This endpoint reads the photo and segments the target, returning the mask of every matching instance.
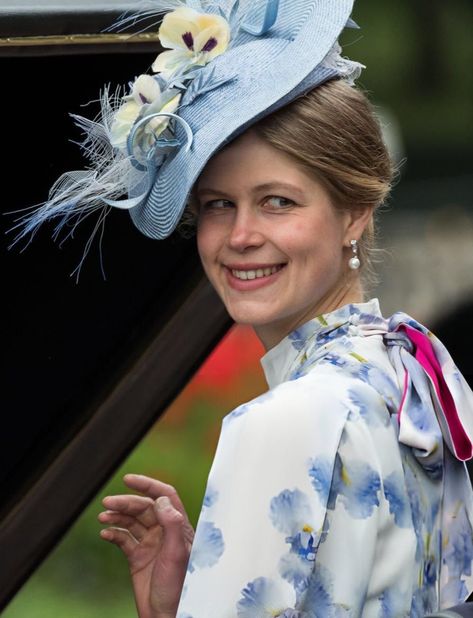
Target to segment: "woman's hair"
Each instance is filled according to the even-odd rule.
[[[336,208],[342,210],[370,207],[375,212],[388,196],[393,176],[393,166],[382,137],[381,130],[371,104],[363,93],[339,79],[328,81],[252,125],[251,129],[272,146],[288,155],[310,175],[323,184],[328,191]],[[362,266],[362,273],[365,283],[374,283],[373,263],[375,234],[374,220],[367,225],[359,244],[359,255]],[[183,229],[188,228],[189,219],[183,218]]]
[[[341,79],[326,82],[284,107],[259,121],[253,128],[258,135],[274,147],[293,158],[310,175],[323,184],[328,191],[336,208],[343,210],[370,207],[375,212],[385,201],[390,191],[394,170],[392,162],[383,140],[379,123],[369,100],[360,90],[350,86]],[[375,251],[375,227],[373,218],[367,226],[359,243],[359,255],[362,267],[363,280],[370,285],[375,281],[373,266]]]

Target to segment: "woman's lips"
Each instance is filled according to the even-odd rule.
[[[251,291],[271,284],[277,280],[286,264],[260,265],[231,265],[225,266],[227,280],[231,288],[240,291]]]

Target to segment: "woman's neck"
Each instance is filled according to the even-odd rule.
[[[330,291],[322,298],[302,312],[277,321],[273,323],[261,325],[253,325],[254,331],[267,351],[275,346],[290,333],[295,330],[303,324],[316,317],[323,314],[329,313],[345,305],[353,303],[359,303],[364,301],[364,294],[360,280],[358,276],[350,285],[346,285]]]

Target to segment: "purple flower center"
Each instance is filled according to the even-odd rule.
[[[146,104],[150,102],[148,100],[143,94],[139,93],[139,97],[142,103],[142,104]]]
[[[211,36],[202,49],[203,52],[210,52],[217,46],[218,42],[216,38],[212,37]]]
[[[193,51],[194,47],[194,41],[193,36],[191,32],[185,32],[182,36],[182,38],[185,44],[188,48],[188,49]]]

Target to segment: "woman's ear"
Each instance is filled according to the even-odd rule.
[[[349,246],[352,239],[360,239],[365,229],[372,220],[374,208],[372,207],[360,207],[358,208],[352,208],[349,210],[345,211],[345,222],[344,245]]]

